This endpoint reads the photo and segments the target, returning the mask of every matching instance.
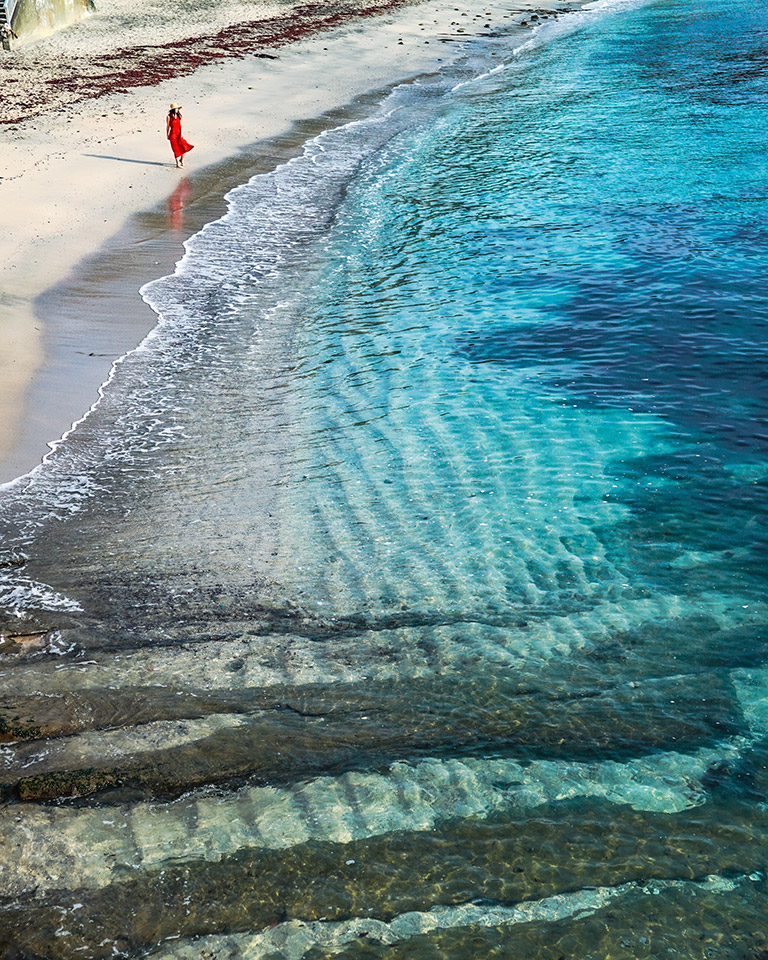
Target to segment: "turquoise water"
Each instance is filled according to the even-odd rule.
[[[311,140],[301,157],[232,191],[227,215],[191,239],[177,273],[142,290],[161,318],[156,332],[117,365],[96,406],[34,473],[2,491],[4,654],[0,714],[4,890],[0,926],[5,957],[322,958],[765,957],[768,716],[765,579],[768,182],[765,61],[768,12],[747,0],[595,4],[526,33],[475,40],[461,65],[394,90],[372,115]]]

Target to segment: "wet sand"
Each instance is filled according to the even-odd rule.
[[[474,33],[489,34],[561,5],[521,2],[513,4],[394,3],[313,5],[172,3],[138,12],[125,0],[103,0],[96,14],[49,37],[22,45],[2,60],[4,88],[15,92],[0,103],[0,264],[0,324],[4,332],[4,349],[0,357],[0,483],[33,469],[53,442],[95,402],[113,361],[141,341],[156,319],[137,293],[142,283],[171,271],[187,236],[224,211],[223,194],[233,185],[288,158],[312,132],[364,109],[364,95],[437,68],[462,54],[463,42]],[[183,172],[176,169],[164,134],[164,117],[170,100],[184,104],[184,133],[196,146]]]

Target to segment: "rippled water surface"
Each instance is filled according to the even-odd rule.
[[[752,958],[768,957],[766,837],[768,830],[768,650],[766,593],[768,169],[768,11],[746,0],[597,3],[525,34],[474,41],[462,66],[395,90],[374,114],[310,141],[301,157],[231,192],[229,214],[191,239],[177,272],[142,291],[161,318],[155,333],[116,366],[100,402],[35,473],[2,491],[4,644],[0,703],[3,893],[0,915],[2,957],[311,958]]]

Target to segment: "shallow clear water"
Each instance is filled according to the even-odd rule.
[[[7,900],[0,926],[19,956],[308,957],[762,957],[765,953],[768,690],[765,637],[766,341],[768,242],[765,55],[768,13],[746,0],[600,4],[544,25],[523,49],[514,37],[476,41],[463,66],[394,91],[372,117],[317,137],[296,160],[233,191],[228,215],[192,239],[176,274],[143,289],[162,320],[155,333],[117,366],[100,402],[33,475],[3,491],[3,601],[11,640],[2,671],[4,830]]]

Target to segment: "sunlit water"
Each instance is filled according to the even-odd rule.
[[[118,364],[97,405],[33,475],[3,490],[3,600],[8,634],[2,675],[4,895],[0,931],[8,957],[351,958],[765,957],[768,713],[766,567],[768,234],[767,11],[748,0],[600,4],[544,24],[524,48],[518,36],[475,41],[461,67],[395,90],[371,117],[320,136],[294,161],[233,191],[228,215],[192,238],[177,272],[142,291],[161,318],[155,333]]]

